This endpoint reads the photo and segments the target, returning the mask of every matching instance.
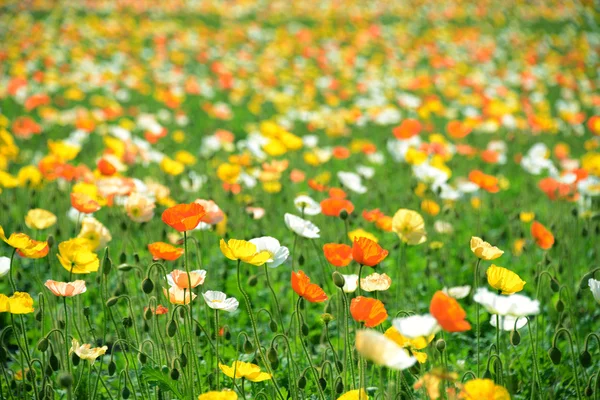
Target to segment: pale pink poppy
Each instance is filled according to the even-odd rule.
[[[62,297],[72,297],[83,293],[87,290],[86,286],[85,281],[81,280],[77,280],[73,282],[59,282],[52,280],[46,280],[45,285],[54,295]]]
[[[190,271],[190,278],[188,281],[188,276],[186,271],[180,270],[174,270],[166,276],[168,282],[170,286],[175,287],[182,289],[189,289],[190,285],[189,283],[191,280],[191,287],[193,288],[203,284],[207,273],[205,270],[198,270]]]

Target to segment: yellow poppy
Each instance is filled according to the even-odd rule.
[[[238,398],[237,394],[234,391],[227,389],[220,391],[212,391],[199,395],[198,400],[237,400]]]
[[[487,269],[486,273],[488,284],[496,290],[502,291],[502,294],[509,295],[518,292],[522,290],[526,282],[521,279],[517,274],[505,268],[493,264]]]
[[[261,371],[259,366],[255,364],[239,361],[235,361],[231,367],[224,364],[219,363],[219,367],[224,374],[229,377],[233,379],[244,378],[250,381],[255,382],[259,382],[272,379],[270,374]]]
[[[510,400],[510,396],[508,392],[504,387],[497,385],[490,379],[475,379],[465,383],[460,394],[460,399],[471,400]]]
[[[368,396],[365,390],[363,389],[359,389],[361,390],[352,390],[345,393],[336,400],[368,400]]]
[[[496,259],[500,257],[504,252],[496,247],[487,242],[483,241],[481,238],[472,236],[470,244],[471,251],[479,258],[488,261]]]
[[[396,328],[392,327],[388,328],[384,335],[389,339],[393,341],[401,347],[409,349],[412,355],[416,358],[419,363],[425,363],[428,357],[426,353],[417,351],[426,348],[429,344],[434,339],[435,335],[426,336],[428,337],[423,336],[412,339],[407,338],[400,333]]]
[[[32,229],[36,229],[41,230],[46,229],[50,227],[56,223],[57,219],[56,215],[46,210],[37,208],[29,210],[25,218],[25,222],[27,226]]]
[[[76,238],[60,243],[58,247],[59,253],[57,256],[62,266],[68,271],[77,274],[85,274],[97,271],[99,267],[99,260],[96,254],[91,251],[93,243],[84,238]]]
[[[417,212],[409,209],[399,209],[392,218],[392,229],[399,237],[402,241],[410,245],[416,245],[425,242],[427,239],[424,220],[422,216]]]
[[[220,248],[223,254],[228,258],[235,261],[240,260],[246,263],[258,266],[262,265],[271,258],[270,253],[266,251],[258,252],[256,245],[250,242],[243,240],[231,239],[227,242],[221,238],[220,244]]]
[[[16,292],[10,297],[5,296],[7,295],[0,294],[0,312],[9,312],[13,314],[25,314],[34,312],[33,304],[33,300],[29,294],[24,292]]]

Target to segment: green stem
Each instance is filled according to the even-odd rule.
[[[302,330],[302,319],[300,311],[300,302],[302,301],[302,297],[299,297],[296,303],[296,313],[298,326],[298,330],[300,341],[306,357],[309,363],[309,365],[313,373],[314,380],[319,393],[319,397],[323,400],[326,399],[325,395],[319,381],[319,377],[316,368],[313,363],[311,356],[308,350],[304,341]]]
[[[476,345],[477,355],[476,359],[477,363],[477,377],[481,376],[480,375],[480,314],[480,307],[479,303],[475,302],[476,308]],[[479,278],[479,270],[481,259],[478,259],[475,269],[474,273],[473,296],[474,296],[478,288]]]

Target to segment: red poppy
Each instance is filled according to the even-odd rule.
[[[352,247],[348,245],[344,244],[328,243],[323,246],[323,250],[325,257],[329,263],[337,267],[344,267],[348,265],[352,260]]]
[[[545,226],[538,222],[534,221],[531,226],[531,233],[538,246],[543,249],[546,250],[550,249],[554,245],[555,239],[553,235]]]
[[[116,167],[107,160],[105,158],[101,158],[98,162],[97,166],[101,174],[105,176],[109,176],[114,175],[117,171]]]
[[[71,193],[70,197],[71,199],[71,205],[81,213],[89,214],[97,211],[102,207],[98,203],[86,194],[82,193]]]
[[[387,319],[388,315],[383,303],[379,300],[362,296],[359,296],[351,300],[350,311],[352,316],[355,321],[364,323],[366,327],[376,327]]]
[[[440,326],[447,332],[460,332],[470,330],[471,326],[469,322],[465,320],[466,316],[466,312],[455,299],[445,294],[441,291],[437,291],[432,298],[430,305],[430,313],[437,321]]]
[[[310,279],[302,270],[297,272],[292,272],[291,276],[291,280],[292,288],[297,294],[305,299],[310,302],[314,303],[326,301],[328,297],[321,287],[316,284],[310,283]]]
[[[188,204],[179,204],[165,210],[162,215],[162,221],[173,228],[181,232],[192,230],[197,226],[206,214],[205,208],[196,203],[192,203]]]
[[[351,152],[348,148],[341,146],[337,146],[333,148],[332,152],[332,156],[337,159],[341,159],[340,160],[349,158],[351,154]]]
[[[354,206],[350,200],[333,198],[329,198],[324,200],[320,203],[323,215],[330,216],[339,217],[340,213],[344,210],[349,214],[353,212]]]
[[[184,254],[184,249],[173,246],[167,243],[161,242],[156,242],[148,245],[148,249],[152,255],[154,260],[163,260],[172,261],[177,260],[180,256]]]
[[[372,267],[378,264],[388,256],[389,252],[385,250],[374,241],[365,237],[358,237],[354,239],[352,249],[352,256],[355,261],[361,265]]]

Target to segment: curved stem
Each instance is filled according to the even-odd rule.
[[[571,353],[572,357],[574,377],[576,385],[577,394],[577,398],[580,400],[581,398],[581,391],[579,381],[579,377],[577,367],[576,355],[572,336],[569,330],[563,327],[557,330],[553,338],[552,345],[554,347],[556,347],[556,343],[559,335],[563,333],[567,336],[570,346]]]
[[[480,307],[479,303],[475,302],[476,306],[476,345],[477,355],[476,359],[477,363],[477,377],[481,376],[480,375],[480,314]],[[479,281],[479,270],[481,259],[478,259],[475,269],[474,273],[473,296],[477,290]]]
[[[304,342],[304,339],[302,331],[302,325],[300,309],[300,302],[302,301],[302,297],[298,297],[298,301],[296,303],[296,308],[297,314],[296,312],[298,323],[298,330],[300,341],[306,357],[309,363],[309,365],[313,373],[314,380],[319,393],[319,397],[323,400],[326,399],[325,395],[319,381],[319,377],[316,369],[314,365],[310,354]]]

